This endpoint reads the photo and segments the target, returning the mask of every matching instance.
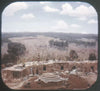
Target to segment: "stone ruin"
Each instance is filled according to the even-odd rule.
[[[41,80],[42,83],[43,81],[42,86],[44,82],[45,86],[47,85],[47,82],[50,86],[52,85],[54,81],[61,82],[60,86],[63,82],[63,80],[68,80],[68,78],[72,79],[69,76],[70,75],[64,75],[65,74],[70,74],[71,77],[72,76],[73,78],[73,75],[77,74],[81,76],[83,75],[82,73],[88,74],[88,73],[92,72],[96,74],[97,74],[97,60],[95,61],[87,61],[89,60],[85,61],[62,61],[54,60],[56,61],[50,60],[48,61],[40,61],[26,62],[24,68],[22,64],[13,65],[12,67],[7,67],[3,69],[2,70],[2,77],[4,82],[6,82],[9,78],[11,82],[12,81],[14,80],[12,79],[22,79],[28,76],[34,76],[38,75],[39,77],[35,80],[36,82]],[[52,83],[51,85],[49,84]]]

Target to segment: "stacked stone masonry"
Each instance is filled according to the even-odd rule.
[[[81,72],[86,72],[84,73],[88,72],[86,73],[90,72],[94,72],[97,73],[97,61],[77,61],[79,62],[75,61],[56,61],[51,60],[47,61],[42,61],[38,62],[38,61],[31,62],[27,62],[25,63],[25,67],[22,66],[22,64],[18,64],[11,67],[8,67],[2,70],[2,74],[3,78],[16,79],[22,78],[31,75],[29,74],[37,75],[41,75],[42,73],[53,72],[58,72],[69,71],[69,72],[73,70],[74,69],[76,69],[80,71]]]

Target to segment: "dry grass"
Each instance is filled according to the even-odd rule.
[[[11,38],[9,39],[13,42],[18,42],[24,44],[26,48],[26,52],[24,56],[20,57],[20,61],[19,59],[18,63],[23,62],[23,60],[26,61],[31,61],[38,60],[38,56],[42,62],[42,60],[45,60],[51,59],[64,60],[68,60],[67,57],[68,56],[69,56],[70,49],[71,50],[75,50],[78,54],[79,57],[78,60],[87,60],[90,53],[93,52],[96,54],[96,58],[98,56],[97,53],[97,44],[96,47],[87,47],[81,46],[83,45],[78,46],[72,43],[73,44],[69,44],[69,47],[64,50],[60,50],[56,48],[52,47],[49,46],[49,41],[53,39],[54,40],[56,40],[55,38],[42,36],[38,36],[36,37],[19,37]],[[60,39],[56,39],[58,40]]]

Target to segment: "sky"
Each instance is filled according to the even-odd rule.
[[[70,33],[74,33],[91,34],[98,34],[98,18],[97,13],[94,7],[88,3],[82,2],[70,2],[66,1],[61,2],[57,1],[58,2],[48,1],[38,1],[36,2],[15,2],[10,4],[3,10],[2,17],[2,32],[37,32],[57,32]]]

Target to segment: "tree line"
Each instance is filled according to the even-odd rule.
[[[9,53],[5,54],[4,55],[2,58],[2,64],[5,64],[6,65],[11,63],[16,64],[19,59],[19,57],[25,54],[26,49],[24,45],[20,43],[14,42],[9,42],[8,44],[8,48],[7,52]]]

